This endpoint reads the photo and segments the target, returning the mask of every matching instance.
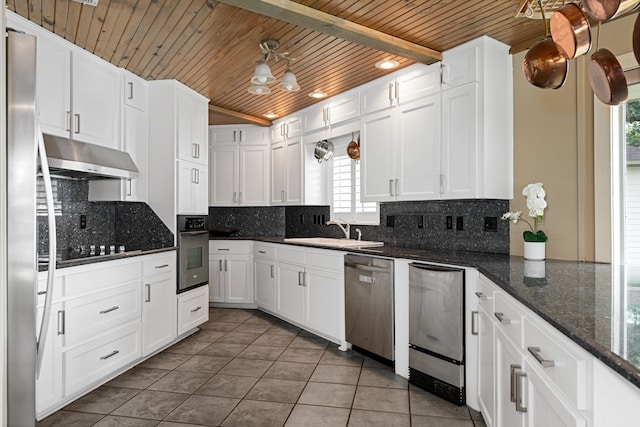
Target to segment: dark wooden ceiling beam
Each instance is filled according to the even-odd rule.
[[[209,111],[213,113],[220,114],[230,117],[236,118],[242,120],[243,122],[247,122],[258,125],[268,127],[272,125],[272,122],[269,120],[245,114],[213,105],[209,104]]]
[[[290,0],[217,0],[223,3],[276,19],[315,30],[342,39],[419,62],[429,64],[443,59],[440,52],[366,27],[295,2]]]

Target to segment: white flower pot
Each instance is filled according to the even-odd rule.
[[[546,242],[530,242],[524,241],[524,258],[528,260],[544,260],[545,258],[546,246]]]

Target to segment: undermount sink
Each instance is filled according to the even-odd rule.
[[[285,243],[296,243],[315,246],[320,246],[342,248],[353,248],[368,247],[383,246],[385,242],[383,242],[349,239],[329,238],[321,237],[314,237],[310,238],[284,238]]]

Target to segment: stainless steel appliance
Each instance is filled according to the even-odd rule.
[[[464,270],[425,264],[411,263],[409,271],[409,378],[410,383],[429,391],[453,403],[460,405],[465,404],[464,388],[465,382],[464,359]]]
[[[384,258],[347,254],[345,258],[345,298],[346,340],[351,344],[388,360],[394,361],[394,265],[393,260]]]
[[[177,292],[180,293],[201,286],[208,284],[208,249],[209,241],[208,220],[207,216],[196,216],[180,215],[178,218],[178,254],[179,258],[178,275],[178,285]]]
[[[38,171],[38,155],[44,180],[49,218],[49,254],[56,254],[55,225],[52,191],[44,142],[38,126],[36,112],[36,40],[34,36],[8,31],[6,39],[7,115],[7,193],[7,229],[6,238],[12,249],[6,253],[7,262],[7,424],[11,426],[33,426],[35,422],[35,384],[42,362],[51,307],[51,299],[55,262],[49,263],[47,285],[42,320],[38,331],[36,320],[37,263],[36,258],[37,239],[36,230],[36,175]]]

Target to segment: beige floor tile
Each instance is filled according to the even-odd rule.
[[[295,348],[299,348],[320,349],[324,350],[328,345],[328,341],[322,338],[316,336],[308,335],[301,335],[302,333],[295,337],[295,338],[289,347]]]
[[[280,361],[276,361],[264,375],[265,378],[286,379],[290,380],[307,381],[311,376],[316,366],[315,364]]]
[[[251,400],[291,403],[295,403],[305,387],[306,382],[302,381],[296,381],[264,378],[259,380],[245,398]]]
[[[358,409],[409,414],[409,396],[407,390],[392,389],[386,388],[358,386],[353,404],[353,409]]]
[[[79,399],[64,408],[66,410],[102,414],[108,414],[139,393],[139,390],[128,388],[106,386],[102,386]]]
[[[417,415],[411,415],[411,425],[417,427],[474,427],[474,423],[470,420],[466,420],[451,418],[437,417]]]
[[[193,355],[198,353],[212,343],[205,341],[197,341],[192,339],[188,339],[174,345],[164,351],[168,353],[173,353]]]
[[[227,417],[240,401],[240,399],[234,399],[219,397],[195,395],[190,397],[168,415],[165,419],[169,421],[202,425],[218,426]]]
[[[189,396],[184,394],[159,391],[154,391],[144,390],[133,398],[121,406],[111,414],[116,415],[131,417],[161,420],[165,417],[183,402]]]
[[[233,331],[229,332],[222,337],[216,341],[220,343],[243,344],[247,345],[254,342],[261,334],[255,333],[248,333],[236,332],[237,328]]]
[[[237,358],[229,362],[225,367],[221,369],[220,373],[226,375],[232,375],[256,377],[261,377],[269,368],[273,363],[272,361],[248,359],[243,359]]]
[[[349,416],[350,410],[346,408],[339,408],[316,406],[297,404],[294,408],[287,421],[284,427],[342,427],[346,426]]]
[[[308,382],[301,396],[297,402],[301,404],[350,408],[352,404],[356,387],[351,385]]]
[[[363,362],[363,357],[362,355],[351,350],[347,351],[342,351],[335,347],[330,346],[326,349],[319,362],[321,364],[354,366],[361,367]]]
[[[205,348],[198,354],[203,355],[222,357],[227,357],[234,358],[248,346],[244,344],[238,344],[222,343],[216,342]]]
[[[395,388],[407,390],[408,388],[408,381],[404,378],[394,373],[391,369],[386,367],[382,369],[363,367],[358,384],[365,386]]]
[[[282,426],[285,422],[294,404],[258,401],[243,400],[238,405],[222,424],[223,426],[246,427],[269,427]]]
[[[163,352],[156,355],[144,362],[140,365],[141,367],[157,369],[163,369],[172,370],[174,369],[185,361],[190,358],[190,355],[169,353]]]
[[[170,370],[146,368],[138,366],[129,370],[107,383],[107,385],[115,387],[124,387],[129,388],[144,389],[159,379],[171,372]]]
[[[351,413],[348,426],[359,427],[408,427],[412,424],[409,415],[405,414],[370,411],[353,409]]]
[[[181,371],[208,373],[215,374],[233,359],[229,357],[223,357],[200,355],[195,355],[176,368],[176,370]]]
[[[318,365],[310,379],[310,381],[319,382],[335,383],[357,385],[361,368],[353,366],[325,365]]]
[[[295,335],[289,334],[280,334],[264,333],[257,339],[252,343],[257,345],[280,346],[287,346],[295,339]]]
[[[92,426],[104,417],[104,415],[61,410],[49,416],[35,425],[38,427],[83,427],[88,427]]]
[[[413,415],[422,415],[465,419],[470,420],[470,415],[466,406],[457,406],[430,393],[423,391],[409,391],[410,398],[411,410]]]
[[[226,323],[215,320],[210,320],[199,326],[200,329],[208,331],[227,332],[231,331],[240,325],[239,323]]]
[[[157,420],[149,420],[137,418],[122,417],[109,415],[101,419],[98,423],[94,424],[94,427],[152,427],[157,425]],[[187,427],[186,425],[181,427]]]
[[[222,397],[237,398],[243,398],[258,380],[258,378],[250,377],[223,375],[217,374],[196,391],[196,394],[201,395],[206,395]]]
[[[271,324],[265,322],[264,324],[258,323],[244,323],[235,328],[233,332],[248,333],[257,334],[261,334],[265,332],[270,328]]]
[[[157,381],[147,388],[149,390],[164,391],[176,393],[181,393],[192,394],[206,382],[214,374],[195,372],[177,371],[173,371]]]
[[[264,346],[253,344],[251,344],[236,357],[243,358],[253,359],[270,360],[275,361],[282,353],[287,347],[281,346]]]
[[[293,348],[289,347],[280,355],[279,360],[286,361],[304,363],[318,363],[323,354],[324,350],[317,349],[297,348]]]

